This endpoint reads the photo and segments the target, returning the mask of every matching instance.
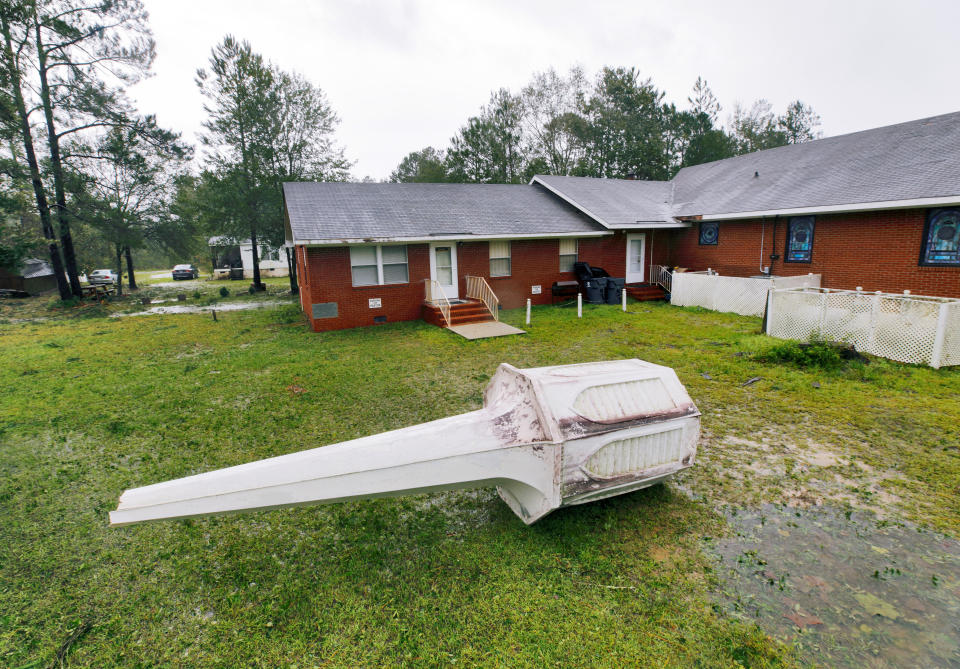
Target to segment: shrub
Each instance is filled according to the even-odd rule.
[[[201,292],[199,290],[195,290],[193,294],[194,299],[200,299],[202,296]]]
[[[227,297],[231,294],[228,288],[224,286],[223,286],[219,288],[219,293],[221,297]]]
[[[292,323],[303,322],[305,318],[304,314],[300,308],[299,304],[294,303],[290,304],[284,305],[276,309],[276,321],[280,323]]]
[[[792,364],[802,368],[817,368],[825,370],[834,370],[843,367],[852,356],[844,354],[847,349],[844,345],[818,340],[812,340],[807,343],[792,341],[785,341],[777,344],[757,357],[761,360],[767,362]]]

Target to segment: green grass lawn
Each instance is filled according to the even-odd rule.
[[[51,309],[49,298],[0,306],[0,545],[0,666],[47,667],[74,632],[82,634],[63,652],[72,667],[447,665],[558,666],[791,666],[799,662],[793,649],[732,617],[715,601],[718,578],[703,542],[730,531],[718,507],[826,503],[911,520],[954,536],[960,534],[958,426],[960,422],[960,373],[876,361],[828,370],[762,361],[777,341],[758,335],[759,320],[656,304],[588,308],[579,322],[570,308],[535,307],[528,335],[470,342],[420,321],[323,334],[309,333],[294,306],[222,314],[217,322],[202,314],[106,318],[108,312],[133,308],[123,301],[96,308]],[[704,415],[699,463],[671,484],[555,513],[528,528],[490,491],[447,493],[109,529],[106,515],[124,489],[384,431],[479,408],[484,386],[500,361],[524,367],[632,357],[674,367]],[[505,312],[504,321],[522,327],[523,312]]]

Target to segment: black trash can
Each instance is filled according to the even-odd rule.
[[[229,278],[232,280],[241,280],[244,278],[243,273],[243,267],[235,267],[230,269]]]
[[[604,300],[604,293],[607,283],[607,279],[603,277],[595,277],[584,282],[585,293],[585,299],[588,304],[602,304]]]
[[[621,278],[608,278],[606,286],[605,300],[607,304],[620,304],[622,292],[625,284],[625,279]]]

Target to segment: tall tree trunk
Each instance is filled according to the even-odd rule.
[[[49,208],[36,157],[29,120],[21,87],[21,76],[14,54],[9,24],[5,16],[0,16],[0,26],[4,39],[4,58],[17,110],[25,153],[29,168],[38,211],[44,236],[48,242],[48,252],[57,283],[60,296],[62,300],[70,299],[72,295],[71,288],[65,277],[63,264],[56,236],[52,224]]]
[[[138,290],[138,288],[135,277],[133,260],[130,246],[128,245],[124,247],[128,276],[128,283],[130,291]]]
[[[264,290],[264,287],[261,281],[261,277],[259,264],[258,245],[256,231],[255,227],[251,229],[252,256],[253,274],[253,286],[256,291]]]
[[[284,247],[286,255],[288,267],[288,275],[290,279],[290,286],[291,294],[295,295],[299,293],[296,266],[295,249],[287,246]]]
[[[66,205],[64,178],[59,145],[59,139],[56,130],[47,75],[47,55],[42,39],[39,16],[35,14],[34,21],[38,59],[38,70],[41,86],[41,99],[46,122],[51,163],[54,184],[59,232],[64,259],[72,293],[78,297],[82,297],[76,258]]]
[[[115,244],[116,259],[117,277],[116,288],[117,286],[117,295],[122,297],[123,291],[123,257],[122,259],[123,247],[119,244]]]

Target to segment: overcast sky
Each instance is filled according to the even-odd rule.
[[[833,135],[960,110],[960,63],[957,32],[960,21],[960,1],[820,1],[675,0],[618,2],[549,0],[379,0],[145,0],[158,46],[153,76],[131,90],[144,113],[156,113],[160,123],[194,141],[204,114],[194,78],[196,69],[207,65],[210,49],[228,33],[251,42],[254,49],[284,69],[298,71],[324,90],[342,121],[336,136],[353,162],[353,175],[385,178],[408,152],[430,145],[444,149],[459,127],[487,101],[491,90],[504,86],[517,93],[536,71],[582,65],[591,77],[603,66],[634,66],[682,108],[698,74],[706,78],[723,106],[724,122],[737,101],[748,104],[763,96],[780,112],[798,97],[822,115],[824,135]]]

